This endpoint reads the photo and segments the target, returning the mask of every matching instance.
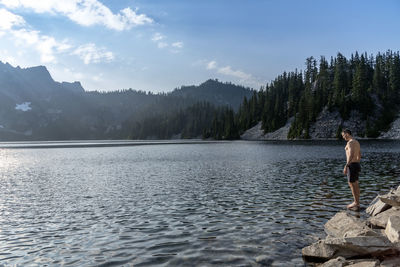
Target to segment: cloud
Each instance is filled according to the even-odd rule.
[[[157,42],[162,40],[166,37],[160,33],[155,33],[152,38],[151,40],[155,42]]]
[[[158,48],[162,48],[160,49],[167,47],[168,45],[168,43],[164,42],[160,42],[157,44]]]
[[[216,69],[218,74],[219,73],[224,75],[231,76],[237,78],[238,78],[242,81],[244,81],[252,79],[252,75],[239,70],[233,70],[231,66],[219,67],[217,66],[217,62],[215,61],[211,61],[206,64],[206,69],[208,70],[212,70]]]
[[[18,63],[16,59],[14,58],[16,57],[11,56],[8,50],[4,49],[5,50],[0,50],[0,57],[1,61],[6,62],[7,62],[12,65],[15,66],[17,66],[17,62]]]
[[[91,43],[83,45],[81,45],[70,54],[77,55],[83,60],[85,64],[96,63],[100,63],[98,62],[104,61],[108,62],[114,60],[114,56],[112,52],[108,51],[103,48],[97,48],[95,44]]]
[[[258,87],[262,86],[265,82],[260,81],[251,74],[246,73],[240,70],[233,70],[231,66],[219,67],[216,61],[213,60],[208,62],[204,61],[199,62],[203,62],[203,66],[205,65],[206,69],[209,70],[213,70],[217,73],[232,77],[236,79],[241,83],[243,83],[251,86]]]
[[[176,42],[171,44],[172,47],[180,49],[183,48],[183,42]]]
[[[216,61],[210,61],[207,65],[206,69],[207,68],[209,70],[215,69],[217,66],[217,65]]]
[[[133,10],[129,7],[122,10],[119,13],[115,14],[107,7],[103,4],[96,0],[71,0],[67,1],[53,0],[40,1],[28,0],[0,0],[0,3],[7,7],[12,9],[21,8],[31,9],[37,13],[43,13],[60,14],[65,16],[82,26],[103,25],[110,29],[116,30],[118,31],[127,30],[135,26],[150,24],[154,22],[151,18],[144,14],[138,14],[137,10]]]
[[[23,17],[17,15],[12,13],[7,10],[3,8],[1,9],[0,10],[0,29],[3,30],[9,30],[15,26],[21,26],[25,24],[26,23]]]
[[[16,30],[11,30],[10,32],[12,36],[13,36],[15,40],[17,45],[28,45],[33,47],[40,55],[40,59],[42,63],[56,63],[55,54],[64,52],[71,48],[71,45],[68,44],[67,41],[59,42],[52,37],[45,35],[41,35],[39,31],[23,29],[18,29]]]
[[[218,69],[218,73],[220,73],[228,76],[232,76],[238,78],[242,81],[244,81],[248,80],[252,78],[252,75],[250,74],[244,73],[243,71],[237,70],[232,70],[231,66],[227,66]]]
[[[166,38],[168,38],[164,35],[158,32],[154,34],[151,39],[153,42],[157,43],[157,47],[161,49],[168,47],[171,47],[170,52],[173,53],[178,53],[181,51],[179,50],[183,48],[183,42],[177,42],[171,43],[171,44],[165,41]]]
[[[30,46],[38,52],[40,56],[40,61],[43,63],[57,63],[56,54],[66,53],[72,50],[73,46],[67,40],[59,41],[50,36],[41,34],[40,31],[31,30],[23,18],[4,9],[0,9],[0,30],[4,30],[3,35],[9,33],[17,46]],[[88,44],[82,45],[76,48],[71,54],[80,56],[79,57],[83,60],[85,64],[93,63],[97,63],[101,61],[110,61],[114,59],[113,53],[108,51],[104,48],[97,48],[95,44],[90,43]]]

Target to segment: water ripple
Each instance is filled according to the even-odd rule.
[[[270,266],[304,266],[300,249],[323,236],[323,225],[336,211],[343,210],[352,197],[345,178],[341,173],[345,159],[343,142],[230,142],[207,144],[161,145],[126,147],[27,149],[0,149],[0,262],[5,265],[36,266],[52,265],[83,266],[257,266],[256,257],[263,255]],[[363,157],[360,181],[362,204],[365,208],[375,195],[399,184],[400,142],[362,141]]]

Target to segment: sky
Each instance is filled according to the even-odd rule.
[[[112,91],[131,88],[137,90],[157,92],[167,92],[185,85],[197,85],[209,79],[216,79],[258,89],[285,71],[303,70],[306,57],[335,56],[339,52],[347,57],[356,51],[374,54],[388,50],[398,51],[400,46],[400,1],[394,0],[375,1],[365,0],[340,0],[334,1],[312,0],[94,0],[0,0],[0,61],[25,68],[40,65],[46,66],[56,81],[80,81],[85,90]]]

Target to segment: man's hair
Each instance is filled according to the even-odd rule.
[[[344,129],[342,132],[342,133],[352,135],[351,131],[348,129]]]

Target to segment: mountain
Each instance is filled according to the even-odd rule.
[[[7,63],[0,62],[0,140],[60,140],[83,139],[124,139],[132,134],[132,128],[137,123],[147,119],[175,113],[184,110],[198,102],[208,101],[216,106],[224,105],[237,109],[244,96],[252,95],[252,90],[236,85],[209,80],[198,86],[184,86],[169,93],[154,94],[130,89],[108,92],[86,92],[79,81],[71,82],[55,82],[45,66],[39,66],[28,68],[14,67]]]
[[[173,96],[181,96],[187,98],[192,98],[198,101],[203,101],[208,102],[216,106],[229,106],[236,110],[237,110],[242,102],[244,97],[248,98],[252,96],[254,90],[247,88],[230,83],[222,83],[217,80],[210,79],[198,86],[183,86],[179,89],[175,89],[171,94]]]

